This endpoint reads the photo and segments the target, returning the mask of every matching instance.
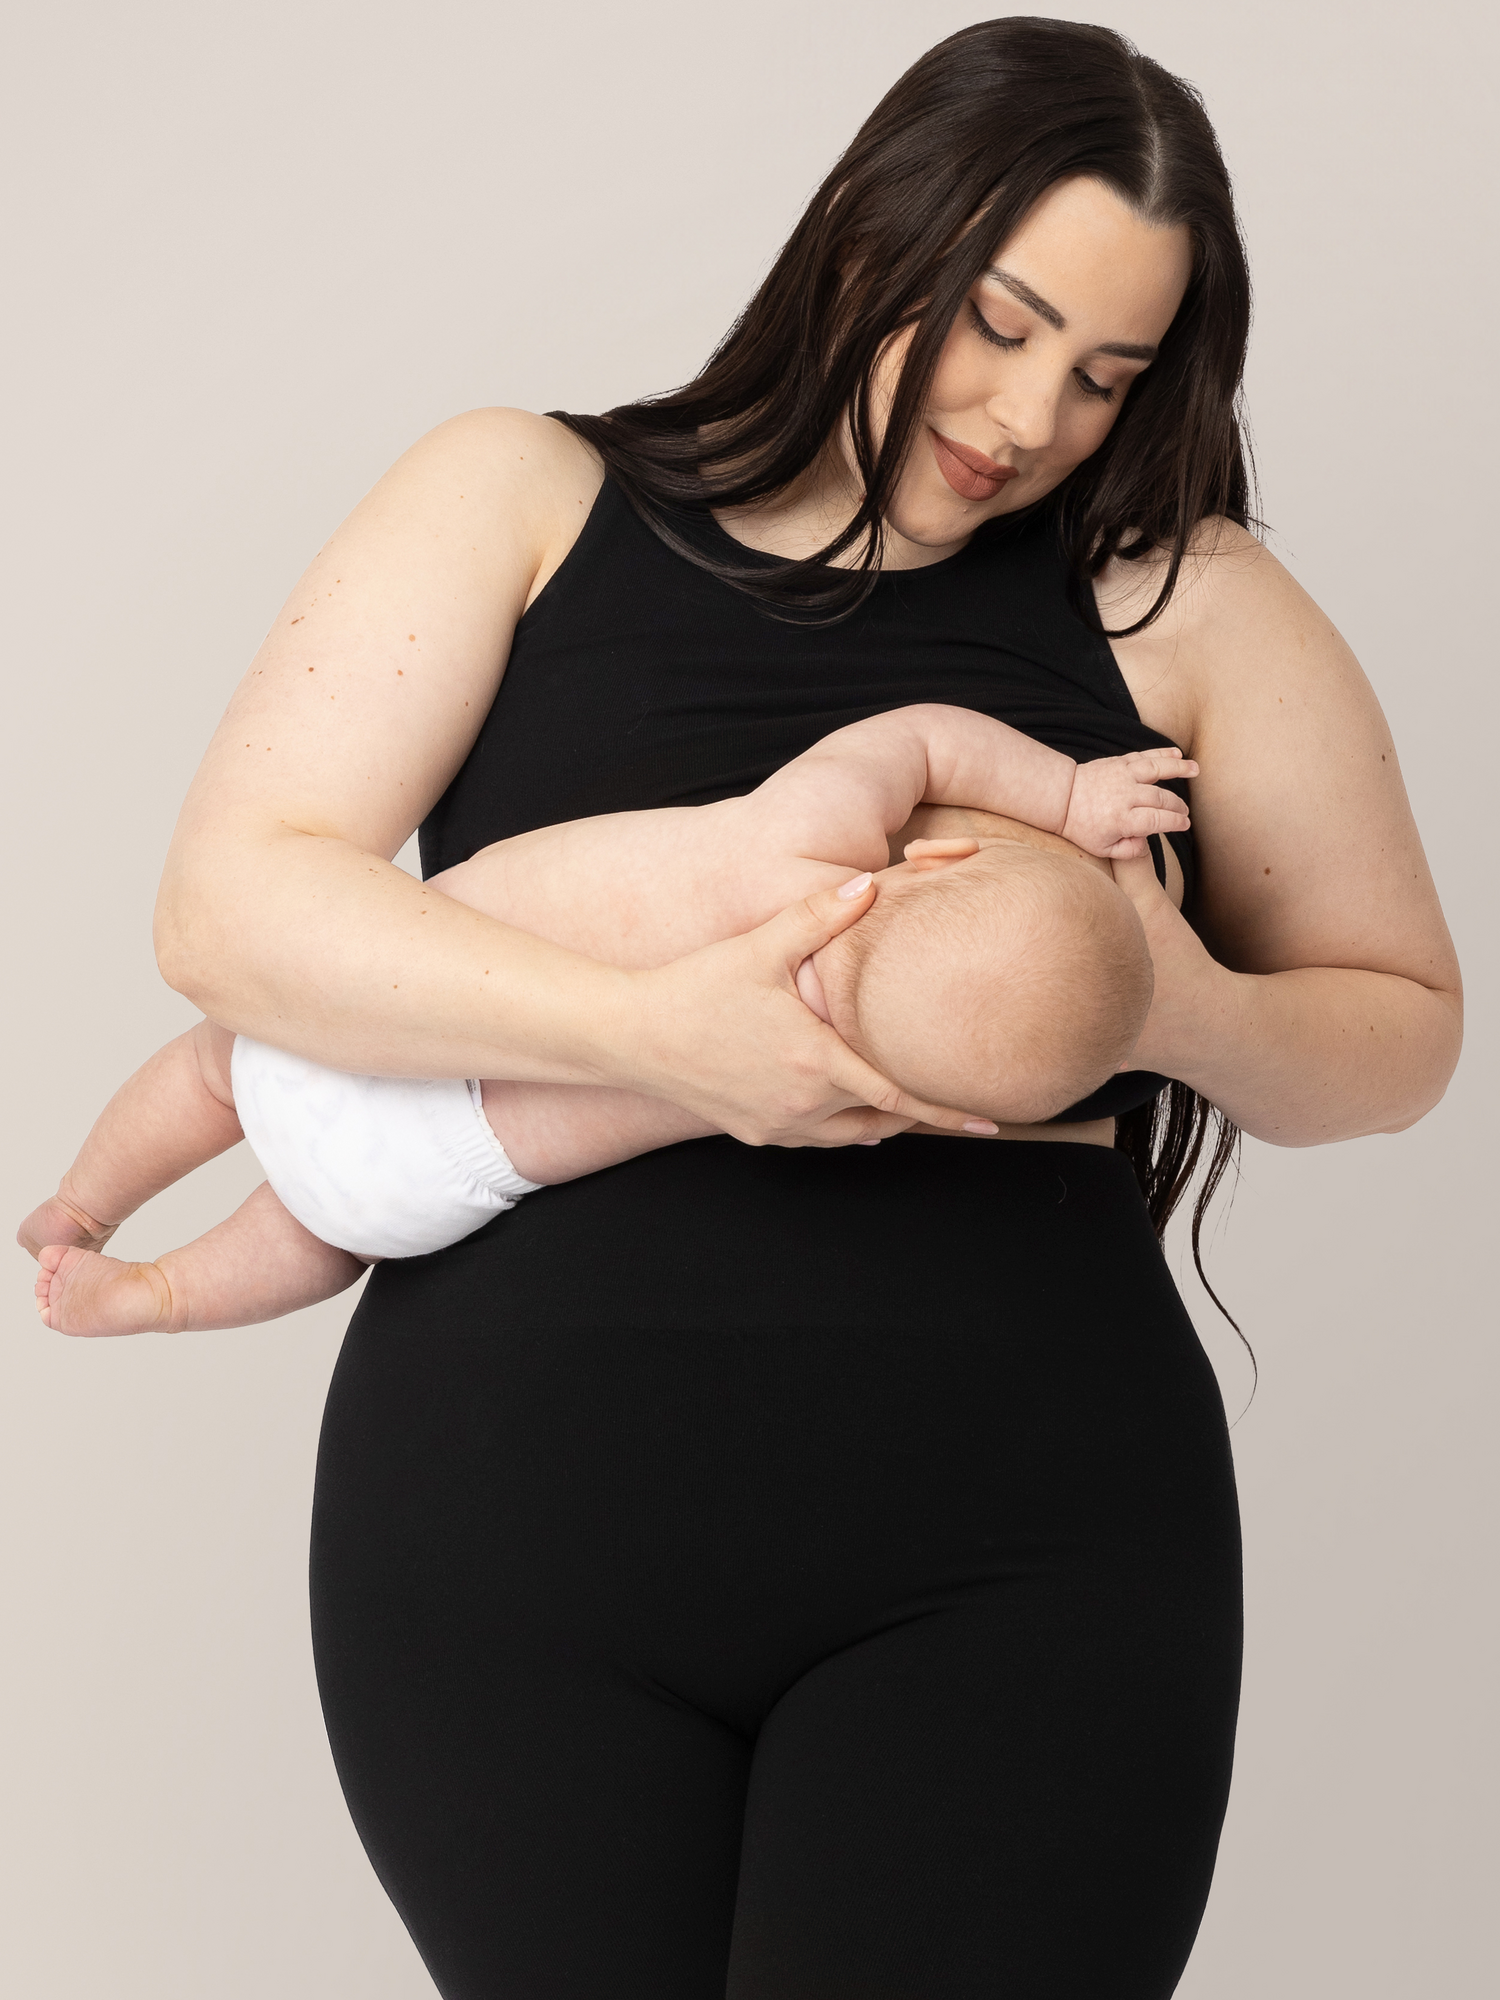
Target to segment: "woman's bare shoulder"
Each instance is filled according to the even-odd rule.
[[[521,410],[474,410],[440,424],[404,453],[318,552],[294,588],[242,680],[190,793],[185,820],[199,827],[244,813],[295,828],[329,830],[370,852],[393,855],[444,789],[468,753],[504,673],[517,619],[575,540],[603,475],[596,458],[565,426]]]
[[[1190,751],[1207,714],[1229,697],[1244,675],[1255,675],[1273,658],[1281,663],[1317,652],[1338,637],[1326,617],[1266,545],[1241,525],[1220,517],[1201,521],[1191,537],[1171,599],[1146,629],[1109,642],[1142,719]],[[1096,582],[1096,601],[1106,629],[1117,633],[1148,614],[1167,574],[1168,556],[1160,551],[1136,562],[1113,561]]]
[[[1287,574],[1263,542],[1241,525],[1219,516],[1201,520],[1191,535],[1171,598],[1148,630],[1169,629],[1179,634],[1212,618],[1228,597],[1236,592],[1264,590],[1274,573]],[[1095,583],[1096,597],[1107,627],[1126,627],[1148,613],[1166,577],[1170,552],[1159,548],[1133,560],[1112,559]]]
[[[556,419],[517,408],[499,406],[473,409],[450,418],[417,440],[380,483],[394,495],[420,500],[424,492],[460,495],[473,509],[490,509],[509,526],[509,539],[522,545],[544,569],[559,537],[569,545],[601,484],[604,470],[594,450]]]
[[[462,412],[437,425],[416,442],[409,452],[452,464],[462,459],[489,469],[494,476],[538,480],[575,478],[600,464],[598,456],[584,440],[558,419],[515,407],[485,406]],[[530,469],[523,475],[517,470],[524,465]]]

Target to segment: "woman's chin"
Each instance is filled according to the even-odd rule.
[[[994,497],[981,501],[967,501],[938,481],[938,490],[909,494],[898,493],[886,516],[887,527],[911,548],[914,563],[937,561],[961,547],[982,523],[1002,513],[1012,511],[1017,502],[1012,498],[1015,487],[1025,482],[1015,480]]]
[[[941,560],[961,547],[995,508],[962,501],[950,493],[946,499],[892,507],[886,514],[886,526],[897,539],[897,550],[906,545],[913,565]]]

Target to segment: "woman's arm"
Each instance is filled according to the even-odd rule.
[[[838,1144],[900,1130],[917,1117],[959,1126],[963,1114],[909,1102],[800,1005],[788,969],[869,904],[820,898],[750,935],[650,973],[621,971],[566,951],[430,894],[390,861],[462,764],[498,688],[517,618],[570,548],[600,484],[597,463],[564,427],[523,413],[488,410],[443,425],[400,460],[311,563],[237,691],[190,790],[169,855],[156,917],[157,952],[166,979],[224,1025],[346,1069],[421,1075],[481,1075],[618,1085],[666,1097],[751,1142]]]
[[[283,608],[232,701],[187,796],[166,865],[155,919],[158,957],[167,980],[226,1025],[354,1069],[391,1070],[418,1057],[415,1072],[443,1073],[449,1041],[489,1043],[498,1030],[472,958],[480,938],[390,861],[461,765],[497,690],[515,623],[561,532],[558,512],[571,480],[584,495],[587,476],[519,413],[485,411],[445,425],[408,452],[321,550]],[[528,972],[546,975],[505,940],[491,939],[511,962],[488,973],[525,989]]]
[[[1462,1034],[1459,969],[1405,794],[1389,730],[1368,683],[1336,630],[1272,555],[1240,529],[1208,527],[1174,605],[1158,625],[1115,649],[1144,719],[1183,745],[1202,767],[1190,800],[1200,855],[1199,939],[1160,893],[1146,863],[1115,863],[1146,924],[1157,972],[1156,1000],[1132,1062],[1187,1081],[1252,1134],[1275,1144],[1306,1145],[1410,1126],[1439,1100],[1456,1063]],[[1106,623],[1122,624],[1155,584],[1119,565],[1100,595]]]

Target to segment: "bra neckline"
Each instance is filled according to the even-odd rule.
[[[949,574],[976,551],[1012,534],[1018,535],[1036,519],[1035,510],[1028,508],[1024,514],[995,517],[979,524],[964,544],[948,556],[931,563],[895,569],[881,568],[875,574],[875,588],[896,584],[906,585],[928,574]],[[680,517],[707,539],[718,543],[740,558],[769,569],[791,566],[794,560],[741,542],[721,523],[710,508],[686,510]],[[829,567],[830,574],[851,575],[857,572]]]

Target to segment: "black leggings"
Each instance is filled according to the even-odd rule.
[[[1239,1540],[1229,1447],[1215,1380],[1154,1242],[1126,1160],[1102,1148],[902,1138],[877,1149],[789,1153],[699,1141],[537,1196],[449,1252],[378,1267],[352,1323],[330,1392],[319,1460],[312,1554],[314,1633],[325,1714],[347,1799],[370,1858],[448,2000],[1159,2000],[1178,1983],[1207,1895],[1230,1774],[1240,1649]]]

